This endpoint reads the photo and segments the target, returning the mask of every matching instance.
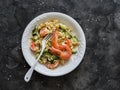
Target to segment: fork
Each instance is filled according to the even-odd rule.
[[[42,46],[41,51],[38,57],[37,58],[37,59],[33,65],[32,67],[31,65],[31,67],[27,72],[25,75],[24,79],[27,83],[29,81],[31,77],[35,67],[43,52],[46,46],[46,42],[52,37],[53,33],[49,34],[46,36],[45,37],[42,41]]]

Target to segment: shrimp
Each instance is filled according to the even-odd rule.
[[[32,41],[30,44],[30,49],[33,51],[35,51],[39,49],[35,43],[35,42]]]
[[[62,45],[59,45],[58,42],[59,42],[58,37],[58,28],[57,28],[54,33],[52,39],[52,46],[58,49],[61,49]],[[70,46],[71,46],[71,41],[70,40],[66,38],[65,40],[67,45]]]
[[[58,49],[59,48],[58,39],[58,30],[57,27],[53,35],[52,40],[52,46]]]
[[[59,48],[57,49],[64,50],[68,45],[69,48],[71,45],[71,41],[70,40],[66,38],[65,40],[65,44],[63,45],[59,45]],[[66,46],[66,45],[67,45],[67,46]]]
[[[69,59],[72,53],[71,48],[67,45],[62,45],[62,47],[63,51],[61,52],[59,56],[60,56],[61,59],[65,60]]]
[[[56,55],[60,55],[61,54],[61,50],[57,49],[52,46],[50,49],[51,53],[55,54]]]
[[[43,37],[47,34],[47,28],[43,27],[40,31],[40,36]]]
[[[71,44],[70,40],[66,38],[65,42],[67,43],[63,45],[59,45],[58,42],[58,30],[55,30],[52,40],[52,47],[50,49],[51,53],[59,55],[60,58],[64,60],[65,60],[69,59],[72,53],[71,48],[70,49]]]
[[[47,68],[52,69],[53,69],[59,66],[59,60],[57,60],[53,63],[47,63],[45,64]]]
[[[73,53],[71,52],[71,48],[68,46],[67,45],[64,45],[61,47],[62,50],[57,49],[53,47],[50,48],[51,53],[56,54],[56,55],[59,55],[60,58],[64,60],[68,60],[70,58],[71,54]],[[63,51],[62,51],[63,50]]]

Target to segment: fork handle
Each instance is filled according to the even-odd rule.
[[[27,72],[24,78],[24,79],[27,83],[30,79],[32,75],[34,69],[33,65]]]
[[[31,67],[27,72],[25,75],[24,79],[27,83],[29,81],[31,77],[35,67],[38,61],[42,54],[44,50],[43,48],[41,51],[41,52],[33,66],[31,66]]]

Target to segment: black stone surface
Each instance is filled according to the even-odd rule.
[[[0,90],[120,90],[120,0],[0,0],[0,56]],[[79,22],[83,29],[84,30],[87,42],[87,46],[85,55],[83,60],[81,64],[72,72],[64,76],[58,77],[49,77],[41,75],[35,72],[34,73],[30,82],[26,83],[23,79],[23,78],[29,67],[24,58],[21,51],[21,37],[24,30],[27,24],[35,17],[43,13],[47,12],[51,12],[55,11],[64,13],[69,15]]]

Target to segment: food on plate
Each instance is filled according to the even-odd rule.
[[[52,38],[47,41],[45,50],[44,50],[43,54],[39,60],[39,63],[44,64],[47,68],[51,69],[55,69],[56,68],[60,65],[63,65],[70,59],[71,55],[77,53],[77,47],[78,47],[80,43],[78,39],[74,33],[73,33],[71,28],[66,25],[62,23],[58,20],[56,19],[52,19],[52,20],[42,23],[41,23],[34,28],[32,32],[32,34],[30,40],[30,48],[33,53],[35,56],[37,58],[41,50],[41,46],[42,40],[45,36],[51,33],[53,33],[53,34]]]

